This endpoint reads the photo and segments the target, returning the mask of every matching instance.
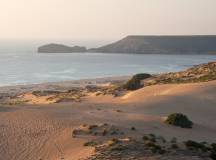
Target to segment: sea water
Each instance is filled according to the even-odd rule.
[[[71,53],[39,54],[35,52],[29,52],[25,51],[27,52],[0,53],[0,86],[14,85],[21,84],[31,84],[49,82],[53,82],[73,80],[95,78],[115,76],[132,75],[138,73],[158,73],[178,71],[191,67],[191,66],[216,60],[216,55],[170,55],[148,54],[143,55],[133,54],[115,54],[93,53]]]

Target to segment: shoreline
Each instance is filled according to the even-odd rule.
[[[22,84],[18,85],[0,86],[0,98],[4,97],[4,94],[9,95],[7,96],[13,95],[15,96],[36,91],[49,91],[66,92],[74,89],[79,90],[88,89],[88,87],[95,88],[102,88],[106,86],[108,90],[112,86],[121,86],[119,90],[125,90],[126,91],[123,85],[125,85],[132,79],[134,75],[126,75],[124,76],[115,76],[96,78],[89,78],[85,79],[73,80],[54,82],[47,82],[35,84]],[[214,80],[216,80],[216,76],[214,73],[215,71],[216,61],[212,61],[210,62],[201,64],[197,64],[184,70],[177,72],[169,72],[154,74],[148,74],[150,77],[143,80],[138,81],[145,86],[160,84],[170,84],[189,83],[204,82]],[[116,89],[112,90],[115,92]],[[145,74],[147,73],[140,73]]]
[[[132,75],[130,76],[116,76],[97,78],[93,78],[85,79],[73,80],[54,82],[47,82],[35,84],[20,84],[16,85],[0,86],[0,93],[4,92],[8,92],[20,89],[20,90],[27,91],[31,91],[35,89],[46,89],[46,87],[49,91],[49,89],[53,89],[53,87],[56,87],[64,89],[75,88],[81,88],[90,85],[103,85],[107,83],[121,83],[126,81],[132,77]]]

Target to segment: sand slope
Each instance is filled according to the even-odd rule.
[[[210,82],[189,84],[169,85],[159,85],[151,86],[129,93],[122,97],[115,98],[111,96],[90,96],[85,98],[83,102],[79,103],[67,103],[43,105],[7,106],[0,107],[0,160],[37,160],[41,159],[48,160],[56,160],[61,159],[74,160],[88,156],[94,151],[90,148],[83,147],[83,143],[89,139],[88,137],[75,139],[71,137],[73,128],[85,123],[89,124],[106,123],[114,124],[122,130],[128,135],[133,136],[142,136],[143,134],[152,133],[163,136],[167,138],[178,137],[179,140],[191,139],[210,142],[215,141],[216,129],[216,80]],[[164,117],[173,112],[182,112],[189,116],[195,124],[194,129],[183,129],[166,125],[162,121]],[[131,126],[138,128],[136,132],[130,131]]]

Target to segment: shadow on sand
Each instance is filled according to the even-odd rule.
[[[15,108],[10,107],[6,107],[0,106],[0,112],[8,112],[16,110]]]

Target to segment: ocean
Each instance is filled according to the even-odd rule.
[[[0,53],[0,86],[16,85],[21,84],[34,84],[48,82],[53,82],[73,80],[95,78],[115,76],[132,75],[138,73],[158,73],[178,71],[183,70],[197,64],[203,63],[216,60],[216,55],[166,55],[148,54],[144,55],[120,54],[111,54],[89,53],[70,53],[65,54],[61,53],[57,54],[39,54],[35,52],[30,52],[26,52]]]

